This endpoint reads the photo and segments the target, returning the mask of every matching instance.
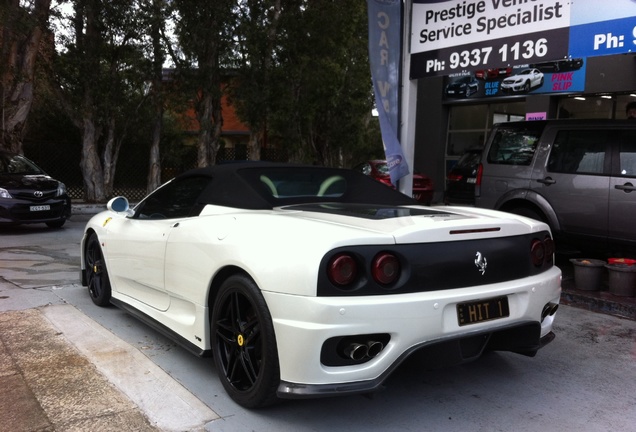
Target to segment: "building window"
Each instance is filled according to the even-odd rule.
[[[486,139],[494,123],[525,120],[525,102],[513,102],[511,103],[500,103],[477,105],[459,105],[450,107],[449,129],[447,134],[446,153],[446,170],[450,170],[465,151],[470,149],[483,147]]]
[[[628,103],[632,101],[636,101],[636,94],[625,94],[619,95],[613,94],[611,95],[595,95],[589,96],[583,95],[572,97],[564,97],[559,100],[559,106],[557,118],[562,119],[574,118],[575,119],[590,119],[594,118],[601,119],[626,119],[625,108]]]

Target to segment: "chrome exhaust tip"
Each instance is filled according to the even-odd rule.
[[[542,311],[541,317],[541,321],[545,320],[548,316],[553,316],[556,312],[559,306],[559,304],[555,303],[547,303],[544,307]]]
[[[346,347],[344,351],[345,355],[351,359],[355,361],[359,361],[365,358],[368,353],[368,349],[367,345],[358,343],[352,343]]]
[[[367,344],[367,355],[370,359],[378,355],[384,348],[384,344],[380,342],[376,341],[368,341]]]

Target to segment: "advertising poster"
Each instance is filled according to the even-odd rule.
[[[581,58],[541,62],[511,67],[504,66],[496,68],[481,69],[476,71],[462,71],[445,77],[444,93],[443,98],[447,100],[456,99],[482,98],[534,94],[560,94],[583,91],[585,84],[585,60]]]
[[[413,0],[410,47],[411,51],[410,79],[439,75],[447,76],[468,71],[474,71],[533,64],[557,60],[636,52],[636,0],[613,0],[609,2],[594,0],[483,0],[476,1],[455,0]]]

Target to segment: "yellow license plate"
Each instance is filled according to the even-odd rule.
[[[486,321],[494,320],[510,316],[508,298],[505,296],[500,297],[457,304],[457,308],[458,322],[460,326],[468,325]]]

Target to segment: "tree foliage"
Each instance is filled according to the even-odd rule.
[[[369,126],[373,120],[370,116],[373,105],[367,47],[367,24],[366,3],[354,0],[271,0],[242,2],[242,13],[239,19],[239,34],[238,53],[240,77],[233,89],[234,101],[242,118],[250,125],[253,133],[259,132],[258,139],[262,140],[267,134],[270,140],[287,149],[294,160],[336,166],[348,166],[355,157],[360,157],[356,149],[367,148],[370,141],[381,148],[381,143],[369,131],[378,131]]]
[[[177,72],[176,78],[180,81],[180,88],[184,89],[192,98],[199,126],[197,146],[198,151],[197,166],[202,167],[215,164],[223,122],[221,109],[222,89],[222,59],[228,57],[231,44],[233,15],[235,0],[219,0],[202,2],[198,0],[173,0],[171,4],[176,36],[178,41],[178,50],[170,49],[171,56],[176,66]]]
[[[259,159],[261,148],[268,146],[285,149],[292,160],[337,166],[349,166],[358,160],[377,155],[381,145],[376,119],[370,116],[373,103],[367,48],[367,24],[366,3],[358,0],[137,0],[118,1],[97,0],[56,0],[71,7],[61,14],[55,28],[55,44],[45,56],[51,92],[41,94],[53,100],[39,105],[48,108],[56,102],[80,134],[81,168],[86,201],[102,202],[112,195],[120,151],[128,145],[144,146],[148,154],[147,186],[150,191],[160,185],[162,152],[172,159],[184,151],[168,147],[178,137],[164,127],[189,127],[174,120],[168,106],[177,104],[176,110],[194,109],[198,129],[196,139],[196,166],[213,165],[221,143],[220,139],[223,123],[221,100],[226,95],[251,132],[248,148],[249,159]],[[9,66],[13,46],[26,47],[37,29],[46,29],[50,0],[32,0],[30,8],[18,0],[6,0],[0,12],[3,16],[2,62],[1,66],[3,93],[16,93],[16,83],[22,83],[22,89],[33,88],[34,72]],[[12,142],[20,142],[26,120],[22,120],[12,133]],[[5,97],[3,104],[4,111],[25,112],[10,105]],[[175,69],[167,76],[164,68],[170,60]],[[45,124],[45,115],[38,113],[37,120]],[[6,18],[11,14],[16,17],[9,24]],[[9,129],[4,127],[3,140]],[[145,168],[146,160],[138,165]]]
[[[139,29],[142,22],[138,2],[111,2],[104,0],[73,0],[73,13],[68,20],[67,37],[60,39],[65,50],[56,57],[53,69],[57,83],[57,96],[67,114],[75,126],[82,131],[82,151],[80,165],[85,185],[85,199],[90,202],[100,202],[111,196],[119,152],[123,143],[131,121],[136,118],[140,107],[145,99],[144,84],[148,69],[148,62],[143,52]]]

